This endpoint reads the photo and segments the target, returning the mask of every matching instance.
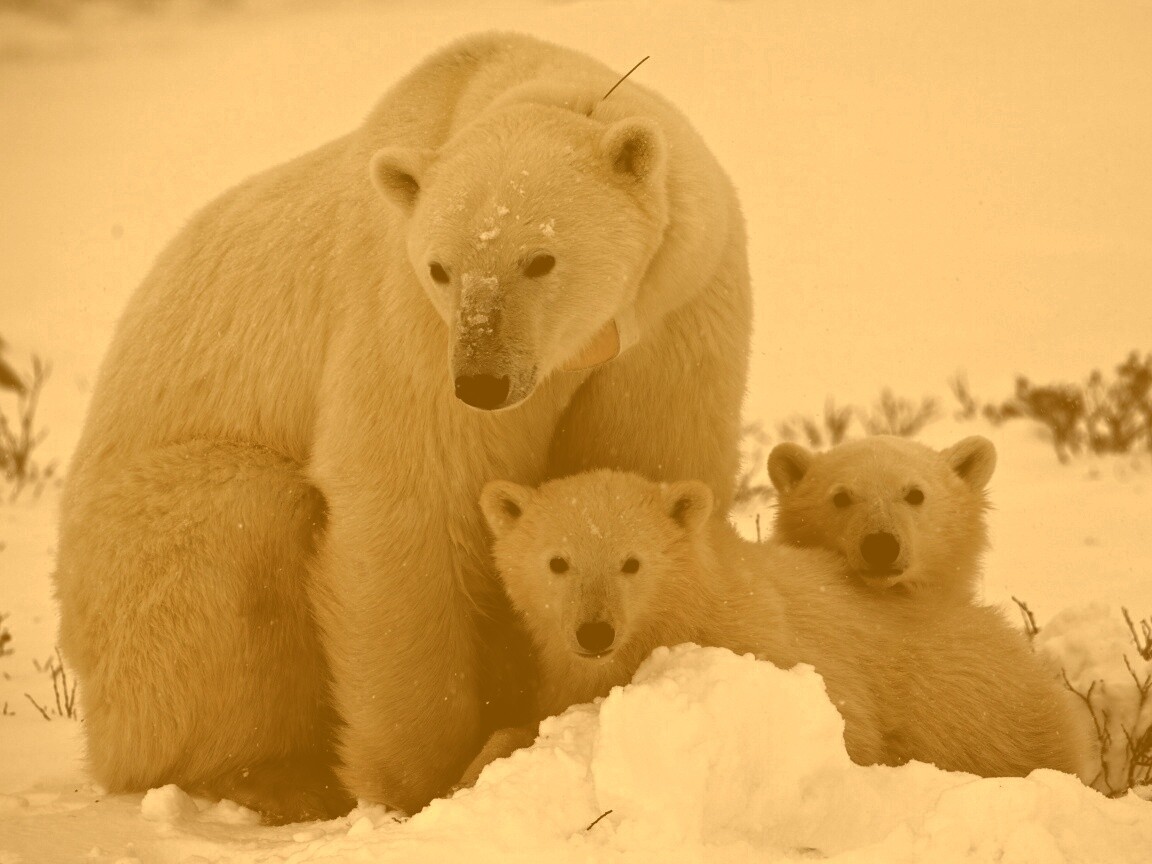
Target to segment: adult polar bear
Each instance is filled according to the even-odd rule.
[[[100,374],[64,496],[58,564],[62,646],[81,682],[90,763],[96,778],[113,792],[170,783],[241,800],[279,821],[336,812],[353,795],[413,811],[450,786],[493,726],[510,724],[517,703],[499,683],[519,671],[476,500],[486,481],[505,477],[526,485],[595,466],[630,470],[658,479],[703,478],[726,506],[738,463],[739,413],[745,384],[750,314],[744,231],[734,191],[699,137],[671,105],[630,80],[601,100],[620,75],[586,56],[523,36],[493,33],[464,39],[433,55],[397,84],[356,132],[239,185],[203,210],[166,250],[128,305]],[[627,350],[601,366],[570,371],[614,352],[619,337]]]

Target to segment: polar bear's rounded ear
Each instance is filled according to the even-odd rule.
[[[671,483],[662,488],[665,513],[675,522],[690,533],[697,531],[707,520],[713,510],[713,495],[711,489],[701,481],[689,480]]]
[[[662,177],[666,169],[667,148],[663,133],[655,122],[646,118],[634,117],[618,121],[607,128],[601,140],[601,154],[616,176],[647,184],[657,183]]]
[[[988,439],[982,436],[970,436],[941,452],[951,470],[975,490],[982,490],[990,480],[996,466],[997,456],[994,444]]]
[[[782,495],[790,492],[801,482],[808,471],[814,457],[813,453],[802,446],[792,442],[785,442],[774,447],[769,456],[767,466],[770,479],[777,492]]]
[[[369,175],[374,185],[382,195],[404,210],[409,210],[415,205],[427,167],[434,159],[435,151],[417,148],[387,147],[376,152],[370,160]]]
[[[504,536],[516,526],[533,494],[533,489],[508,481],[498,480],[487,483],[483,489],[480,498],[481,510],[493,534],[497,538]]]

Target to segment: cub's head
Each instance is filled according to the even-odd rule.
[[[696,480],[657,485],[633,474],[597,470],[546,483],[536,489],[498,480],[485,485],[480,504],[494,538],[493,555],[510,601],[523,618],[534,641],[541,650],[597,662],[625,649],[632,639],[658,619],[670,585],[675,584],[697,553],[695,546],[713,506],[710,488]]]
[[[459,399],[480,410],[498,410],[520,404],[554,369],[586,367],[615,356],[620,342],[613,318],[627,311],[667,227],[666,142],[659,126],[650,118],[632,117],[609,122],[594,119],[560,93],[505,100],[457,133],[438,151],[390,147],[375,153],[370,172],[377,189],[403,213],[408,223],[407,247],[411,266],[434,307],[450,329],[450,375]]]
[[[995,445],[981,436],[971,436],[940,452],[900,437],[875,436],[841,445],[825,453],[816,454],[792,442],[774,447],[768,462],[769,475],[779,495],[776,523],[777,537],[795,545],[825,547],[841,553],[862,582],[874,588],[932,589],[967,600],[974,591],[979,559],[987,543],[985,488],[996,465]]]

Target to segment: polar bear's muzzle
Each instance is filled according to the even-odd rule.
[[[451,367],[455,396],[469,406],[488,412],[513,407],[529,396],[537,385],[537,368],[524,325],[525,315],[502,292],[500,282],[494,277],[480,277],[464,274],[463,287],[453,323]]]
[[[510,389],[510,378],[506,375],[498,376],[486,373],[457,375],[454,382],[455,394],[458,399],[475,408],[486,410],[495,410],[505,405]]]
[[[455,334],[451,363],[451,373],[456,398],[473,408],[485,411],[495,411],[514,407],[530,396],[537,384],[537,369],[530,352],[514,349],[499,323],[499,315],[492,314],[491,319],[495,325],[480,334],[473,328],[459,327]]]

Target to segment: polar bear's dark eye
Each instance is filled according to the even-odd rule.
[[[560,574],[568,571],[569,567],[568,563],[564,558],[558,557],[552,557],[549,562],[549,568],[554,573]]]
[[[635,574],[640,568],[640,561],[634,557],[629,557],[624,562],[620,571],[626,574]]]
[[[847,492],[841,491],[835,494],[832,498],[833,505],[839,508],[847,508],[851,503],[851,499]]]
[[[543,276],[551,272],[555,265],[555,258],[549,254],[540,254],[533,257],[527,264],[524,269],[524,275],[530,278],[535,278]]]
[[[429,264],[429,273],[434,282],[441,284],[446,284],[450,281],[450,277],[444,267],[436,261]]]
[[[925,499],[924,493],[919,488],[912,488],[905,496],[905,501],[912,505],[919,505],[923,503]]]

